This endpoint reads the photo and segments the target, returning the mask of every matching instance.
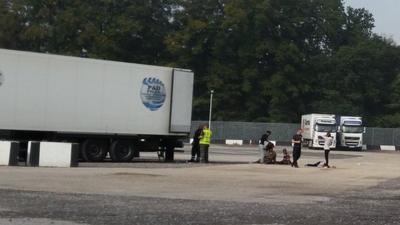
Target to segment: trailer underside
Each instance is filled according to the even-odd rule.
[[[140,157],[140,152],[147,151],[151,151],[165,153],[165,161],[174,161],[174,151],[175,147],[182,147],[182,139],[188,137],[183,135],[179,136],[145,135],[126,135],[94,134],[78,134],[53,132],[31,131],[0,130],[0,139],[5,140],[19,141],[21,145],[20,157],[23,158],[26,156],[27,147],[29,141],[39,141],[62,142],[78,143],[80,147],[80,158],[85,161],[92,162],[100,162],[104,160],[108,154],[113,162],[130,162],[135,157]]]

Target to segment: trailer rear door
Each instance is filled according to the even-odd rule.
[[[171,103],[170,131],[172,133],[190,133],[191,125],[192,106],[193,94],[194,75],[192,71],[178,69],[174,69],[173,74],[172,94]]]

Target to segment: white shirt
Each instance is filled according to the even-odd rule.
[[[331,146],[333,141],[333,137],[322,136],[322,137],[324,140],[324,150],[330,150],[330,146]]]

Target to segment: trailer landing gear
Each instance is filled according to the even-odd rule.
[[[170,162],[174,161],[174,148],[176,148],[172,145],[168,145],[167,147],[166,145],[165,160],[166,162]]]

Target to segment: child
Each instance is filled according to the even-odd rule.
[[[277,163],[280,164],[286,165],[290,165],[292,164],[290,155],[288,153],[286,148],[284,148],[283,151],[283,159],[279,162]]]

